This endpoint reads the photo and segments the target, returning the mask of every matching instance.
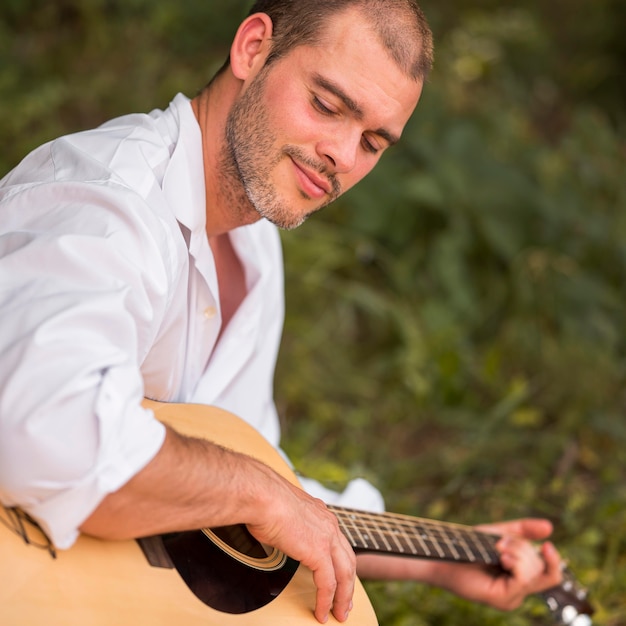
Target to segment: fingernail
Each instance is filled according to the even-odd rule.
[[[346,612],[344,618],[344,620],[347,620],[353,608],[353,602],[350,602],[350,604],[347,611]]]

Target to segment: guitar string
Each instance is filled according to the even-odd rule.
[[[417,528],[422,531],[428,531],[429,535],[445,541],[450,536],[466,538],[472,540],[478,540],[492,546],[498,541],[499,536],[475,530],[466,526],[439,522],[395,514],[385,514],[370,513],[356,510],[335,508],[331,506],[330,508],[341,521],[348,518],[351,525],[356,528],[360,524],[365,528],[380,530],[382,521],[384,527],[389,528],[389,521],[393,522],[394,527],[406,531],[415,532]]]
[[[411,553],[415,555],[432,556],[437,556],[457,561],[473,562],[481,561],[487,564],[494,564],[499,562],[499,556],[491,544],[485,546],[478,542],[470,542],[457,537],[425,535],[421,532],[410,529],[404,531],[383,529],[367,529],[359,534],[364,538],[359,541],[354,540],[353,533],[348,533],[352,546],[383,551],[375,540],[376,535],[386,544],[388,552]],[[396,544],[397,550],[390,549],[390,540]]]
[[[477,530],[469,526],[448,522],[444,522],[394,513],[375,513],[354,509],[345,508],[329,505],[329,509],[334,512],[337,517],[350,517],[354,516],[354,519],[370,521],[375,524],[381,520],[393,520],[396,524],[412,526],[419,524],[442,530],[451,530],[463,532],[473,535],[483,535],[487,537],[499,538],[495,535]]]
[[[396,514],[385,513],[379,514],[350,509],[343,509],[331,506],[329,507],[340,520],[348,518],[351,525],[355,526],[360,523],[366,527],[380,528],[382,523],[389,528],[389,521],[393,522],[395,527],[413,531],[417,528],[425,529],[437,536],[444,537],[452,533],[495,544],[499,538],[499,536],[475,530],[469,527],[457,524],[451,524]]]
[[[398,546],[401,552],[408,547],[410,552],[417,554],[432,555],[426,544],[430,544],[440,557],[460,561],[475,561],[479,559],[489,564],[498,562],[499,558],[495,546],[498,537],[457,524],[446,524],[398,514],[381,514],[331,507],[345,528],[347,522],[358,534],[362,539],[360,543],[355,541],[352,532],[348,532],[349,538],[356,547],[371,547],[366,538],[370,537],[374,541],[374,533],[380,536],[389,548],[388,535],[397,544],[400,537],[407,544]],[[416,538],[420,544],[421,551],[416,549],[413,542]],[[374,549],[380,549],[375,544]]]

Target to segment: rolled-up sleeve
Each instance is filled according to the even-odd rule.
[[[77,536],[79,527],[107,494],[120,488],[154,457],[164,440],[164,427],[140,405],[144,393],[139,362],[155,337],[168,295],[168,275],[164,267],[164,251],[155,240],[158,218],[132,218],[138,207],[123,206],[132,196],[112,187],[46,184],[21,191],[2,204],[3,235],[0,231],[0,501],[11,506],[20,506],[38,519],[57,547],[68,548]],[[152,219],[157,225],[151,228],[146,225]]]

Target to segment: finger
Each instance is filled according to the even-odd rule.
[[[563,561],[558,551],[551,542],[546,542],[541,547],[541,553],[545,563],[545,580],[547,588],[559,585],[563,579]]]
[[[544,543],[538,551],[531,544],[518,538],[506,537],[498,543],[498,548],[501,552],[501,560],[503,567],[509,571],[513,578],[509,581],[511,588],[518,587],[524,596],[542,591],[560,584],[562,580],[562,560],[554,545],[549,542]]]
[[[553,525],[549,520],[540,518],[522,518],[524,519],[514,520],[493,524],[485,524],[478,527],[481,530],[502,535],[516,535],[531,540],[539,540],[544,539],[551,535],[553,530]]]
[[[526,540],[518,537],[510,536],[505,536],[498,542],[496,546],[500,553],[500,558],[502,566],[517,577],[523,582],[533,580],[543,576],[546,569],[546,565],[536,548]]]
[[[528,518],[526,519],[519,520],[519,527],[518,534],[523,537],[530,540],[540,540],[550,536],[553,531],[553,525],[549,520],[545,519]]]
[[[322,623],[327,621],[331,610],[336,619],[341,622],[346,620],[351,609],[356,575],[356,556],[345,538],[337,527],[327,552],[328,556],[313,569],[314,582],[317,588],[317,593],[315,615],[316,619]]]
[[[332,564],[313,571],[313,578],[317,591],[316,598],[315,617],[321,623],[327,623],[335,595],[337,584]]]
[[[333,614],[338,621],[342,622],[347,619],[352,608],[352,602],[354,591],[356,576],[356,557],[353,550],[348,546],[341,545],[341,549],[338,553],[339,558],[334,561],[335,571],[337,579],[337,586],[335,593],[333,608]],[[342,545],[345,539],[342,537]]]

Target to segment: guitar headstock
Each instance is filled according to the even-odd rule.
[[[565,568],[563,572],[563,580],[560,585],[544,591],[540,595],[546,603],[557,625],[562,626],[592,626],[591,616],[595,612],[588,598],[588,591],[580,586],[569,569]]]

